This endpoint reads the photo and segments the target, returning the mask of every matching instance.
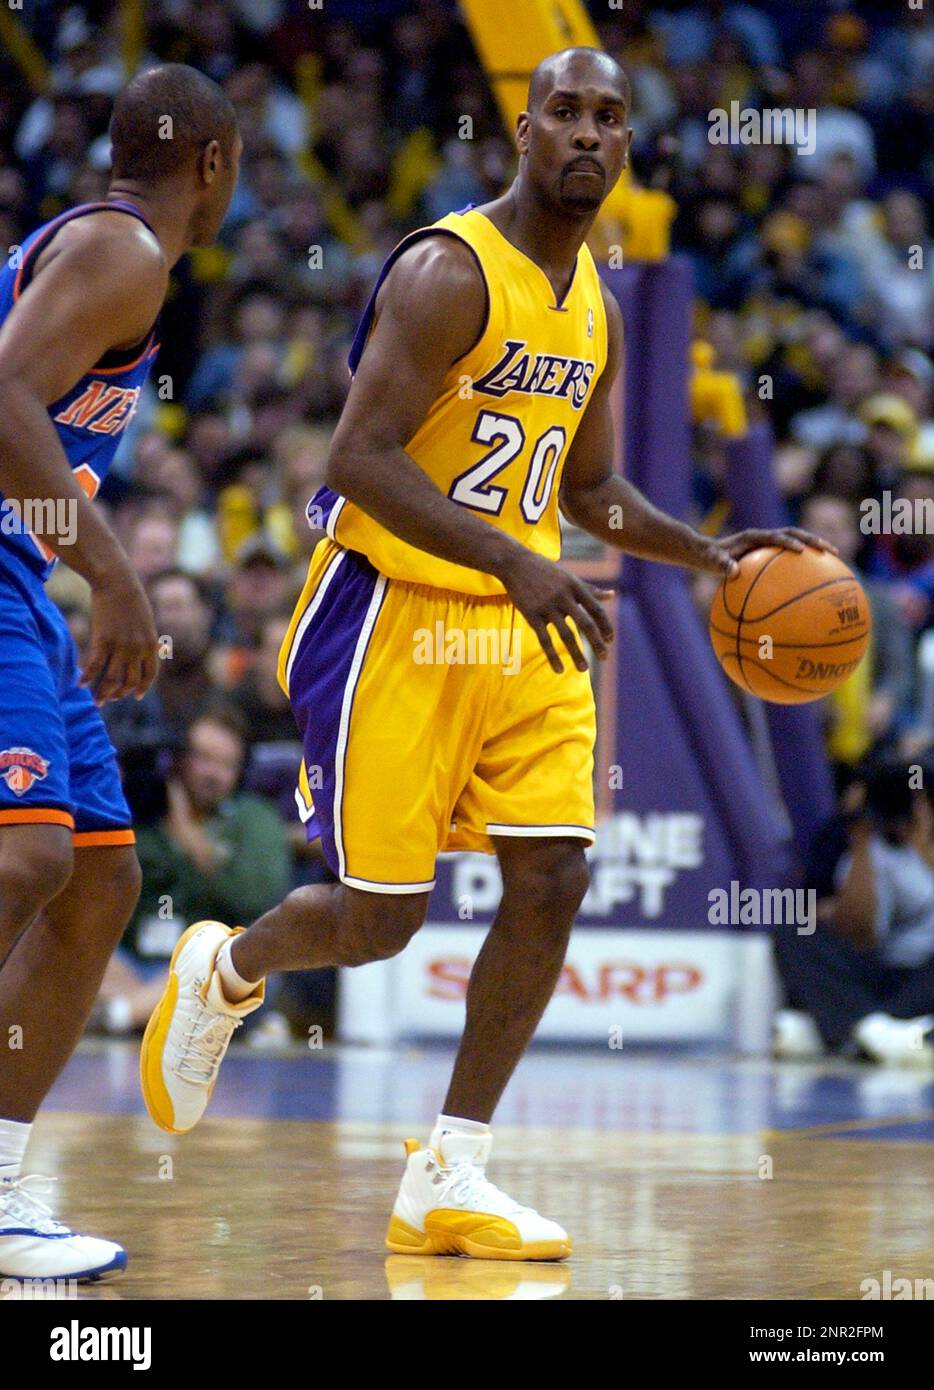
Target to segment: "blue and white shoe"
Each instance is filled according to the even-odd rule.
[[[27,1190],[27,1184],[51,1180],[34,1175],[16,1180],[0,1180],[0,1277],[19,1279],[42,1279],[65,1278],[77,1280],[89,1280],[123,1270],[128,1262],[125,1251],[116,1243],[77,1234],[52,1218],[51,1209]]]

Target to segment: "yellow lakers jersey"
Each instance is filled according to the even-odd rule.
[[[588,247],[581,245],[571,283],[560,304],[544,271],[517,248],[478,210],[451,214],[405,238],[392,253],[374,291],[350,358],[354,370],[371,329],[376,292],[394,260],[415,240],[437,232],[458,237],[473,249],[486,283],[489,315],[478,343],[448,370],[439,394],[405,450],[446,496],[546,558],[557,559],[561,553],[557,493],[569,448],[607,356],[607,328],[599,277]],[[502,594],[504,586],[493,576],[429,555],[398,538],[351,501],[325,489],[326,531],[339,545],[365,554],[375,568],[390,578],[476,595]]]

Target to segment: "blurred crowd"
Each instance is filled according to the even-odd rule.
[[[140,985],[186,916],[257,916],[293,884],[327,873],[306,842],[293,797],[297,733],[276,679],[276,655],[315,540],[304,508],[322,480],[329,439],[348,386],[347,347],[383,258],[406,230],[500,193],[514,170],[513,151],[457,7],[445,0],[335,0],[316,11],[301,0],[147,0],[142,61],[192,62],[224,85],[237,108],[245,147],[239,186],[217,247],[195,252],[176,268],[160,326],[162,353],[100,500],[150,591],[166,648],[157,686],[141,704],[122,702],[106,712],[136,816],[147,885],[121,961]],[[603,45],[624,64],[632,79],[635,176],[676,196],[674,244],[696,267],[697,331],[715,346],[719,366],[740,374],[752,419],[769,418],[776,435],[776,472],[790,518],[825,534],[866,578],[878,622],[871,660],[825,707],[829,751],[839,768],[852,768],[879,742],[907,751],[934,740],[934,534],[869,537],[860,530],[862,500],[883,493],[934,500],[934,242],[934,25],[929,7],[759,4],[658,5],[629,0],[621,9],[590,5]],[[8,55],[0,55],[0,245],[13,247],[39,222],[107,190],[109,104],[123,77],[119,7],[110,0],[36,1],[14,13],[49,66],[40,91]],[[720,145],[709,142],[709,112],[739,106],[817,109],[816,144],[809,154],[781,144]],[[697,438],[694,498],[701,522],[719,503],[724,456],[716,436]],[[52,582],[80,648],[87,638],[87,593],[62,566]],[[115,980],[104,1026],[127,1027],[145,1015],[145,998],[129,999],[127,980]],[[283,1016],[316,1019],[332,1002],[327,979],[300,1001],[282,1000]]]
[[[776,437],[775,468],[788,519],[832,540],[865,582],[876,621],[871,657],[822,709],[830,754],[844,783],[861,758],[882,743],[911,752],[934,740],[934,510],[927,533],[872,535],[868,500],[934,500],[934,246],[934,20],[929,12],[901,7],[814,5],[798,8],[716,4],[701,9],[630,6],[616,53],[627,60],[635,91],[635,164],[644,181],[668,187],[679,203],[673,243],[693,261],[697,288],[696,329],[716,350],[718,365],[739,375],[751,420],[768,420]],[[807,144],[714,145],[706,139],[709,112],[750,109],[817,112]],[[721,499],[725,454],[722,440],[706,431],[697,441],[695,476],[696,521],[715,513]]]

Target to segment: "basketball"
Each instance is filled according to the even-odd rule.
[[[865,656],[871,629],[871,616],[866,594],[852,571],[835,555],[809,547],[800,552],[769,546],[748,552],[739,562],[738,572],[719,586],[711,608],[709,630],[714,651],[727,676],[742,689],[767,701],[782,704],[804,704],[829,694],[855,670]]]

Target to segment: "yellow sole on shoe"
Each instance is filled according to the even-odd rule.
[[[395,1254],[443,1256],[459,1255],[488,1260],[527,1261],[553,1261],[568,1258],[572,1252],[571,1240],[533,1242],[513,1248],[486,1244],[467,1234],[439,1230],[423,1232],[417,1230],[397,1216],[392,1215],[386,1237],[386,1247]]]
[[[177,999],[179,983],[174,968],[179,954],[195,932],[206,924],[200,920],[187,929],[178,940],[170,961],[167,987],[149,1020],[143,1038],[140,1055],[140,1083],[145,1106],[153,1122],[165,1132],[176,1134],[188,1133],[190,1129],[179,1129],[174,1126],[174,1109],[162,1077],[162,1059],[164,1046]]]

